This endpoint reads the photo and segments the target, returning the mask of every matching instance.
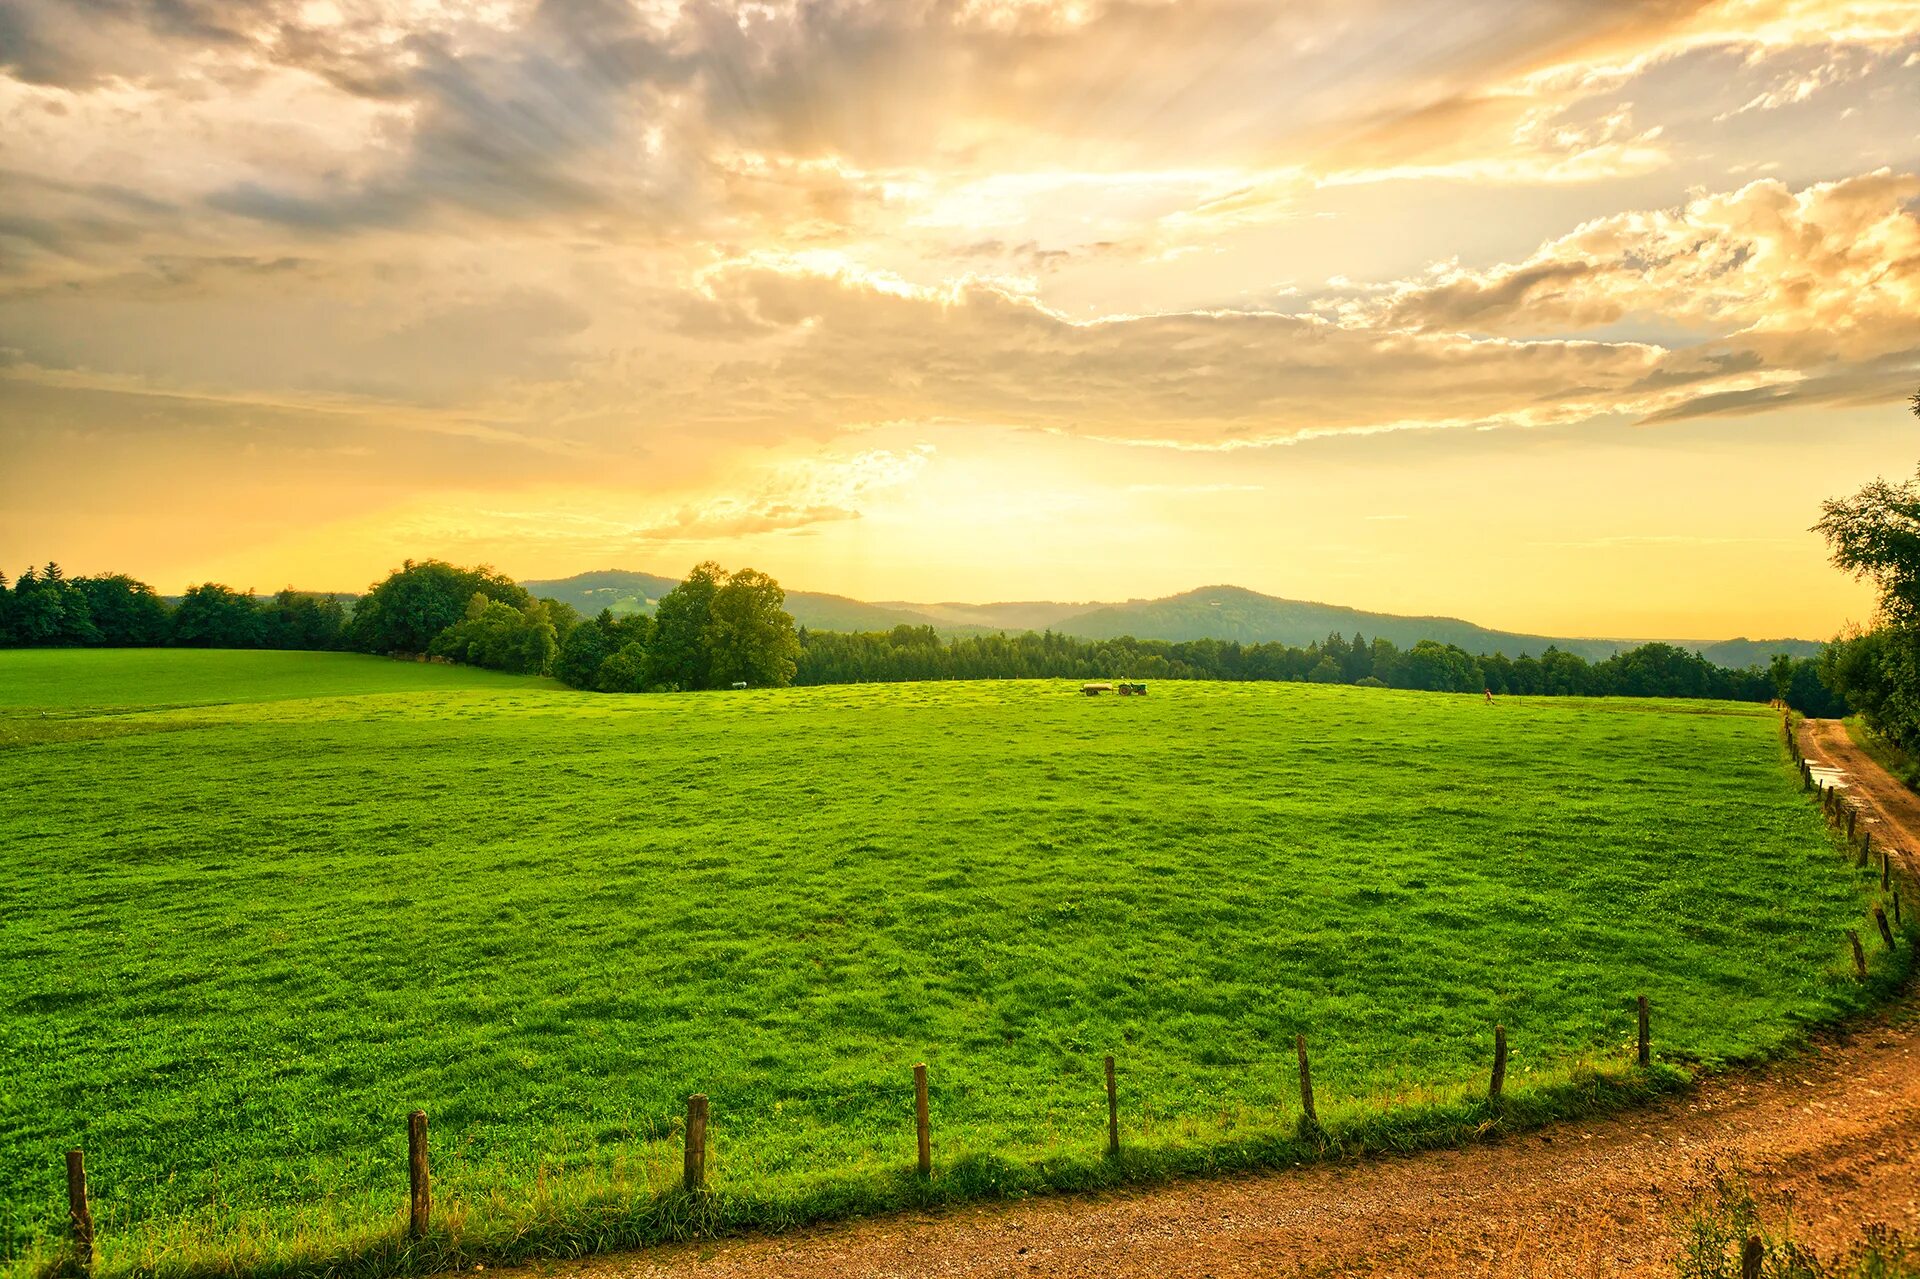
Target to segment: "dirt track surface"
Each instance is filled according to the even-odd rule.
[[[780,1236],[676,1247],[537,1268],[572,1279],[855,1279],[861,1277],[1161,1276],[1224,1279],[1240,1276],[1671,1276],[1675,1222],[1690,1182],[1709,1157],[1740,1159],[1765,1195],[1791,1194],[1798,1238],[1837,1251],[1872,1220],[1920,1231],[1920,999],[1910,994],[1899,1007],[1791,1062],[1708,1082],[1690,1095],[1610,1120],[1562,1126],[1488,1145],[1096,1197],[1065,1197],[874,1220]],[[1802,734],[1808,758],[1844,770],[1851,791],[1871,808],[1876,842],[1891,836],[1911,871],[1920,841],[1920,802],[1851,745],[1839,723],[1816,720]]]

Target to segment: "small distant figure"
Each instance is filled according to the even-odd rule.
[[[1485,690],[1485,702],[1490,705],[1494,703],[1494,698],[1489,686]]]

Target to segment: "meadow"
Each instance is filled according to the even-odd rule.
[[[460,1260],[604,1246],[669,1233],[685,1095],[712,1097],[714,1221],[765,1225],[935,1198],[1005,1193],[1300,1158],[1293,1037],[1307,1034],[1330,1140],[1389,1145],[1481,1130],[1492,1024],[1508,1026],[1515,1114],[1623,1097],[1679,1077],[1631,1072],[1634,995],[1649,995],[1662,1062],[1711,1067],[1763,1058],[1869,1003],[1901,975],[1877,952],[1873,983],[1854,982],[1842,929],[1861,926],[1869,880],[1838,853],[1785,757],[1774,712],[1736,703],[1478,697],[1294,684],[1155,683],[1145,699],[1083,698],[1069,682],[1004,681],[637,696],[578,694],[545,681],[332,653],[0,652],[0,918],[0,1263],[22,1273],[44,1264],[65,1227],[60,1151],[86,1147],[105,1270],[184,1274],[394,1259],[405,1200],[404,1116],[418,1106],[431,1115],[438,1218]],[[914,1182],[911,1066],[924,1060],[932,1080],[935,1180]],[[1102,1054],[1118,1058],[1126,1164],[1106,1165]]]

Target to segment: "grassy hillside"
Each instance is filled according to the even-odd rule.
[[[25,712],[57,712],[64,716],[81,709],[146,708],[412,692],[515,689],[536,686],[559,687],[543,680],[448,664],[403,662],[368,655],[245,650],[129,649],[90,651],[37,649],[5,651],[0,657],[0,719]]]
[[[1293,1035],[1312,1037],[1323,1117],[1338,1131],[1385,1106],[1446,1108],[1483,1086],[1491,1023],[1511,1028],[1516,1093],[1542,1097],[1582,1061],[1622,1061],[1636,991],[1651,995],[1668,1059],[1718,1062],[1762,1055],[1869,999],[1845,974],[1841,928],[1859,923],[1862,886],[1795,787],[1767,712],[1733,705],[1507,701],[1297,685],[1156,684],[1147,699],[1085,699],[1063,684],[1015,681],[608,698],[446,668],[307,654],[0,653],[16,737],[0,751],[0,835],[14,872],[1,890],[0,1041],[9,1045],[0,1144],[0,1248],[31,1256],[62,1228],[60,1150],[87,1148],[109,1269],[338,1253],[392,1235],[404,1114],[420,1105],[432,1114],[438,1199],[469,1238],[506,1251],[646,1235],[627,1213],[676,1176],[676,1116],[692,1090],[713,1097],[716,1182],[731,1220],[770,1222],[913,1200],[910,1065],[930,1064],[939,1194],[977,1194],[1102,1177],[1101,1053],[1120,1057],[1129,1158],[1192,1167],[1294,1159]]]
[[[579,574],[565,579],[526,581],[521,584],[535,597],[557,599],[570,605],[586,616],[596,615],[605,608],[619,614],[651,611],[655,602],[678,584],[678,579],[622,570],[605,570]]]

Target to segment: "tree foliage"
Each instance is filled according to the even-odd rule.
[[[351,646],[363,652],[418,654],[429,652],[439,634],[465,618],[471,598],[478,593],[518,611],[531,602],[529,594],[517,584],[486,566],[463,568],[439,560],[408,561],[356,602],[348,633]]]
[[[1872,630],[1851,632],[1836,639],[1823,653],[1820,670],[1824,683],[1845,699],[1878,733],[1907,751],[1920,750],[1920,474],[1899,485],[1878,478],[1850,497],[1827,501],[1815,529],[1826,537],[1835,566],[1875,583],[1879,594],[1880,623]],[[1920,417],[1919,392],[1909,406]]]
[[[251,593],[241,594],[222,584],[207,583],[189,588],[174,615],[173,642],[180,646],[218,648],[253,648],[261,646],[264,630],[256,600]]]
[[[742,682],[759,687],[781,687],[793,682],[800,650],[793,618],[785,609],[785,592],[774,579],[756,570],[743,569],[733,574],[713,593],[704,640],[709,655],[708,677],[716,687]]]
[[[750,568],[731,573],[711,561],[696,566],[682,583],[660,599],[654,614],[617,618],[607,611],[574,627],[553,668],[555,676],[573,687],[608,692],[693,690],[726,687],[740,681],[756,687],[781,687],[793,681],[801,651],[793,620],[784,608],[785,592],[773,578]]]
[[[718,564],[708,560],[696,566],[680,584],[660,599],[654,611],[653,633],[646,649],[644,684],[650,688],[664,690],[697,690],[711,687],[711,656],[708,635],[713,600],[727,574]]]
[[[463,619],[440,632],[432,641],[430,652],[457,662],[514,673],[539,674],[549,670],[558,648],[554,627],[543,602],[532,600],[517,608],[502,602],[479,590],[471,596]]]

